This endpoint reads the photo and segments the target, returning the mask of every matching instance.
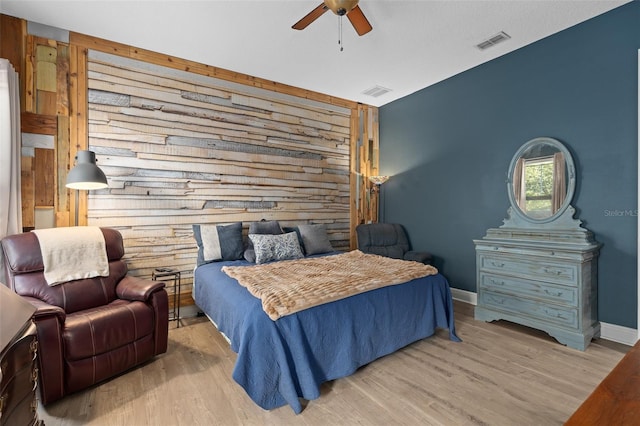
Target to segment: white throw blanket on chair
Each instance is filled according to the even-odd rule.
[[[79,226],[77,227],[68,227],[34,230],[40,244],[44,267],[44,274],[47,284],[51,286],[73,280],[109,275],[109,268],[106,250],[106,245],[103,234],[99,227]]]

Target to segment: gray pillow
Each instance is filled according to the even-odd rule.
[[[228,225],[192,225],[194,237],[198,246],[197,266],[199,266],[203,264],[221,260],[238,260],[243,258],[242,222],[239,222]]]
[[[253,244],[256,258],[255,263],[260,264],[276,260],[281,260],[298,259],[304,257],[300,248],[295,231],[289,233],[276,235],[262,234],[249,234],[249,238]]]
[[[319,224],[315,225],[299,225],[298,228],[303,242],[306,255],[318,254],[330,252],[334,251],[327,234],[325,225]]]
[[[304,244],[299,230],[297,226],[290,227],[286,227],[282,226],[283,233],[295,232],[297,236],[298,240],[298,242],[302,251],[303,255],[305,254]]]
[[[254,222],[250,223],[249,227],[248,234],[259,234],[263,235],[265,234],[274,235],[283,234],[283,231],[278,221],[267,221],[263,220],[259,222]],[[252,262],[256,262],[256,258],[253,243],[249,237],[247,247],[244,251],[244,257],[247,261]]]

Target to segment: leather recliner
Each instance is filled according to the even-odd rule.
[[[358,249],[363,252],[373,254],[399,259],[417,261],[426,264],[431,264],[432,260],[432,255],[427,252],[412,251],[405,231],[403,226],[399,224],[381,223],[372,223],[368,224],[361,224],[356,227]]]
[[[128,275],[127,265],[122,259],[124,252],[122,236],[116,229],[101,228],[105,239],[109,266],[109,276],[75,280],[49,287],[44,277],[44,267],[39,243],[35,234],[30,232],[5,237],[1,242],[4,255],[5,284],[37,308],[33,318],[37,329],[38,346],[39,380],[42,404],[47,404],[75,392],[110,378],[145,362],[157,355],[166,352],[168,339],[168,299],[163,282],[146,280]]]

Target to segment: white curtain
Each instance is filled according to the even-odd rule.
[[[525,173],[524,162],[524,158],[520,157],[517,161],[515,167],[513,175],[513,181],[514,197],[517,204],[523,212],[526,212],[526,183],[524,173]]]
[[[8,60],[0,58],[0,239],[5,236],[22,232],[21,197],[21,146],[19,90],[18,75]]]

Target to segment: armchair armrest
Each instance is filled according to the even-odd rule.
[[[42,404],[47,404],[60,398],[64,395],[63,358],[62,328],[66,318],[66,312],[61,308],[57,306],[49,304],[37,298],[26,296],[21,296],[36,308],[33,318],[36,328],[38,343],[39,386]]]
[[[36,321],[45,317],[56,316],[60,323],[64,323],[66,319],[66,312],[61,308],[57,306],[49,304],[39,299],[33,297],[27,296],[21,296],[25,300],[33,305],[37,309],[33,316]]]
[[[116,294],[121,299],[143,301],[147,301],[151,294],[166,287],[164,281],[152,281],[128,275],[127,274],[119,283],[116,288]]]
[[[427,265],[430,265],[432,260],[432,256],[430,253],[426,252],[411,251],[407,251],[404,255],[404,260],[408,260],[420,262]]]

